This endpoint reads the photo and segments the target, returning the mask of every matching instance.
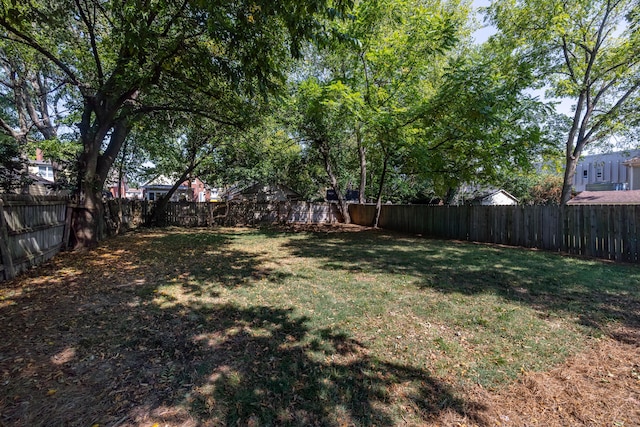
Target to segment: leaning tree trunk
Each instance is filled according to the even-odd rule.
[[[323,157],[325,169],[330,182],[332,188],[336,194],[338,199],[338,206],[342,217],[345,224],[350,224],[351,220],[350,215],[348,209],[348,205],[342,194],[337,178],[333,170],[331,161],[328,150],[329,150],[325,143],[321,142],[319,144],[320,151]]]
[[[382,199],[383,190],[387,172],[389,156],[385,152],[383,164],[383,168],[380,179],[377,197],[376,204],[374,219],[373,224],[373,228],[378,228],[380,215],[381,211]]]
[[[367,171],[366,156],[366,150],[362,142],[362,136],[360,130],[360,124],[358,123],[356,130],[356,136],[358,148],[359,157],[360,165],[360,175],[359,198],[359,203],[362,204],[366,203],[365,190],[366,192],[366,175]]]
[[[190,165],[183,173],[174,184],[167,194],[163,195],[156,203],[152,215],[152,219],[151,221],[152,225],[161,226],[166,225],[166,210],[169,202],[174,193],[177,191],[180,186],[187,178],[190,175],[197,165],[197,163]]]

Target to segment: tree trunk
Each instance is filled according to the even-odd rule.
[[[588,141],[582,137],[580,132],[577,137],[574,136],[574,132],[570,132],[567,142],[564,176],[560,204],[562,206],[566,206],[572,195],[572,186],[578,162],[582,152]],[[573,138],[577,139],[574,149],[573,144]]]
[[[350,224],[351,222],[350,215],[348,209],[348,205],[345,200],[340,188],[337,178],[334,173],[332,166],[328,148],[324,142],[319,142],[319,148],[324,160],[325,170],[330,181],[331,187],[335,192],[337,196],[339,209],[345,224]]]
[[[104,234],[103,226],[104,208],[101,194],[95,190],[94,181],[90,179],[82,183],[82,192],[83,196],[79,204],[72,210],[72,245],[74,250],[95,247]]]
[[[78,164],[78,197],[79,203],[72,220],[76,224],[73,228],[74,236],[74,249],[94,247],[103,238],[104,210],[102,195],[103,188],[109,171],[120,149],[128,134],[130,127],[127,120],[109,121],[105,125],[98,122],[91,123],[94,112],[95,99],[85,99],[85,106],[79,126],[83,148]],[[110,130],[112,130],[109,144],[103,155],[100,152],[103,142]],[[107,117],[109,112],[102,111],[95,116]]]
[[[152,215],[152,225],[161,226],[166,225],[166,209],[171,198],[175,192],[180,186],[188,177],[195,168],[197,164],[190,166],[179,178],[174,184],[167,194],[163,195],[156,203]]]
[[[572,187],[573,177],[575,176],[578,160],[577,158],[575,159],[568,157],[566,161],[565,171],[564,176],[561,196],[560,205],[565,206],[570,201],[572,193]]]
[[[378,228],[382,202],[383,187],[385,182],[388,164],[389,157],[385,151],[384,155],[383,168],[380,179],[377,197],[373,226],[374,228]]]
[[[445,205],[451,205],[455,199],[458,193],[458,189],[450,187],[447,191],[444,202]]]
[[[366,189],[366,174],[367,170],[366,159],[366,151],[363,145],[362,140],[362,136],[360,130],[360,125],[358,122],[356,129],[356,137],[358,146],[358,150],[360,163],[360,175],[359,198],[359,203],[362,204],[366,203],[365,191]]]

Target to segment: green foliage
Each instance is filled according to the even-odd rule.
[[[559,205],[561,201],[561,197],[563,180],[561,175],[557,174],[546,174],[531,173],[515,175],[503,183],[502,187],[517,198],[522,205]]]
[[[423,2],[398,0],[389,2],[360,2],[355,5],[352,19],[335,22],[336,31],[347,36],[327,50],[313,51],[315,68],[307,65],[301,69],[308,77],[300,86],[297,96],[300,101],[301,123],[298,127],[301,137],[308,141],[316,141],[315,150],[320,151],[320,141],[326,146],[317,156],[318,160],[330,159],[333,172],[341,188],[354,187],[366,165],[367,188],[362,189],[370,196],[376,197],[379,193],[394,198],[402,198],[413,191],[406,188],[405,166],[410,145],[414,143],[416,122],[415,117],[424,101],[431,95],[440,75],[448,52],[454,47],[464,31],[468,8],[466,3],[441,1]]]
[[[355,175],[352,167],[354,160],[353,142],[355,117],[358,106],[362,104],[358,93],[353,93],[350,88],[339,81],[324,85],[314,79],[309,79],[299,85],[297,97],[297,110],[300,118],[298,124],[298,131],[304,153],[308,159],[316,161],[318,165],[324,165],[326,170],[327,164],[338,181],[338,188],[345,189],[349,182],[355,182]],[[323,181],[331,186],[330,177],[325,177]]]
[[[422,114],[422,127],[418,132],[420,143],[413,147],[414,168],[431,181],[437,194],[443,197],[450,189],[459,187],[462,183],[497,184],[506,176],[516,172],[530,169],[533,161],[539,161],[545,153],[556,145],[554,127],[546,125],[551,114],[548,106],[523,91],[531,84],[531,69],[529,65],[517,61],[494,45],[486,45],[463,52],[459,58],[451,64],[437,92],[427,103]]]
[[[44,0],[22,3],[0,1],[0,26],[3,38],[12,46],[19,46],[46,59],[46,63],[62,75],[71,98],[67,105],[78,119],[76,123],[82,150],[77,162],[81,190],[86,204],[96,204],[96,190],[100,189],[136,121],[147,114],[170,111],[203,116],[224,125],[238,126],[247,122],[250,111],[258,107],[262,98],[276,94],[281,90],[291,58],[299,55],[302,42],[311,39],[326,40],[329,34],[324,31],[320,18],[342,15],[349,5],[349,0],[268,1],[264,0],[235,2],[198,0],[150,2],[93,1],[89,0],[51,2]]]
[[[536,0],[528,1],[498,0],[489,9],[490,20],[501,30],[495,39],[523,61],[534,65],[538,86],[547,86],[549,95],[571,99],[575,102],[571,125],[566,130],[566,163],[563,193],[563,204],[569,200],[572,180],[578,159],[586,146],[599,143],[606,143],[613,136],[622,135],[636,123],[638,107],[640,103],[640,38],[638,34],[637,2],[633,0],[610,1],[606,0]]]
[[[0,192],[10,192],[15,189],[28,182],[28,176],[26,175],[24,162],[21,157],[22,153],[19,145],[16,140],[3,134],[0,134]]]

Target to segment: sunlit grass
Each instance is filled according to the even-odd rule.
[[[640,274],[637,268],[565,257],[540,252],[394,236],[379,233],[311,234],[289,234],[266,230],[223,230],[164,236],[153,245],[182,255],[173,262],[182,273],[159,285],[155,301],[159,307],[171,307],[177,304],[233,304],[241,307],[264,306],[294,310],[295,316],[304,317],[311,331],[306,342],[321,338],[317,332],[328,329],[342,333],[359,342],[377,359],[432,372],[451,381],[496,386],[513,378],[523,371],[548,369],[579,350],[611,322],[624,321],[623,307],[605,307],[621,303],[621,297],[637,301]],[[613,303],[599,300],[602,295],[612,295]]]
[[[321,227],[317,233],[245,228],[145,230],[108,240],[95,250],[81,254],[65,253],[0,290],[1,328],[6,340],[1,346],[0,370],[6,387],[0,399],[0,413],[13,425],[103,425],[189,425],[448,425],[465,424],[494,425],[482,421],[483,399],[475,400],[477,390],[500,394],[522,373],[550,370],[571,356],[613,340],[633,340],[640,327],[640,268],[528,250],[427,239],[354,228],[349,233]]]

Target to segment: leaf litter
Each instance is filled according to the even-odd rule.
[[[95,251],[79,254],[65,252],[44,266],[0,286],[0,370],[2,385],[0,396],[0,426],[42,425],[99,426],[176,426],[251,425],[370,425],[374,424],[480,426],[640,425],[640,345],[637,328],[616,326],[605,335],[591,341],[585,350],[546,372],[523,372],[513,383],[490,389],[471,384],[462,387],[451,378],[414,378],[420,371],[405,375],[402,370],[386,369],[361,344],[334,337],[338,351],[321,363],[304,357],[302,351],[313,350],[314,343],[301,345],[299,324],[291,324],[286,314],[259,309],[249,312],[259,320],[225,306],[161,309],[153,301],[161,284],[189,273],[188,264],[174,270],[176,254],[156,252],[159,238],[188,232],[172,230],[136,233],[107,241]],[[279,384],[282,370],[289,370],[297,379],[289,384]],[[321,404],[332,400],[331,392],[339,395],[341,405]],[[415,382],[424,389],[419,399],[413,399]],[[316,227],[312,232],[331,233],[345,232]],[[264,334],[248,332],[261,322]],[[247,390],[238,389],[242,381],[254,381]],[[258,269],[257,280],[263,280],[270,272]],[[281,386],[293,388],[300,395],[289,395]],[[310,388],[315,378],[317,389]],[[197,289],[191,299],[197,301]]]

